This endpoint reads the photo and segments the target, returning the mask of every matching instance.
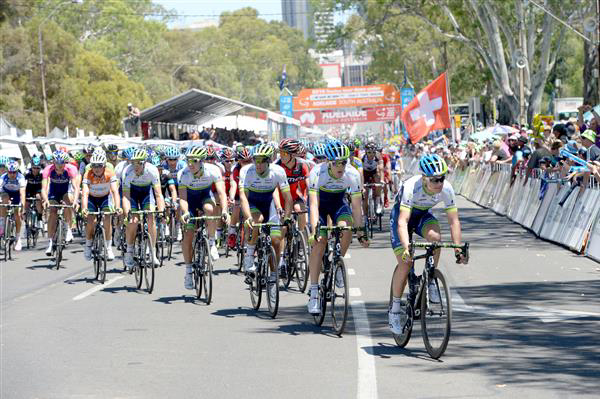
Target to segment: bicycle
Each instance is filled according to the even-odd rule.
[[[401,179],[403,174],[403,171],[399,170],[393,170],[392,173],[392,182],[391,180],[392,186],[392,191],[395,195],[398,191],[398,189],[401,183]]]
[[[166,230],[167,226],[166,226],[164,218],[157,218],[156,227],[156,238],[155,249],[157,258],[159,261],[159,267],[162,267],[164,263],[164,257],[165,249],[168,253],[169,242],[166,236]],[[170,245],[172,246],[172,242]]]
[[[36,247],[40,229],[38,226],[38,222],[42,219],[38,218],[38,214],[35,205],[36,201],[40,201],[38,198],[32,197],[30,198],[26,198],[26,200],[29,204],[29,206],[25,218],[26,233],[27,247],[28,249]]]
[[[211,303],[213,290],[212,278],[213,272],[213,262],[210,253],[210,249],[207,226],[207,221],[221,219],[221,216],[200,216],[198,217],[190,217],[190,222],[196,222],[196,228],[192,248],[192,263],[194,284],[196,291],[196,298],[200,300],[204,291],[205,302],[208,306]]]
[[[291,281],[295,278],[299,292],[305,292],[308,281],[308,253],[306,240],[304,234],[298,227],[298,219],[299,215],[308,213],[306,211],[292,212],[293,221],[288,228],[287,233],[285,238],[286,242],[285,250],[283,254],[285,260],[283,271],[281,278],[285,289],[289,288]]]
[[[4,254],[4,261],[5,263],[8,259],[12,260],[12,248],[14,244],[17,240],[16,231],[15,208],[21,208],[21,205],[7,204],[0,204],[0,208],[1,207],[7,208],[7,213],[5,218],[5,222],[4,233],[0,239],[0,246],[3,250]]]
[[[250,296],[253,309],[257,311],[260,307],[263,287],[265,290],[265,294],[267,299],[268,311],[272,319],[277,315],[279,304],[279,277],[277,272],[274,273],[275,277],[275,282],[271,278],[271,270],[277,271],[276,257],[275,252],[272,246],[270,231],[272,227],[282,226],[281,224],[271,223],[254,223],[253,227],[259,228],[260,232],[255,251],[256,256],[255,261],[257,270],[253,273],[246,273],[246,282],[250,287]]]
[[[400,347],[405,347],[410,340],[414,320],[421,320],[422,335],[426,350],[433,359],[438,359],[445,352],[450,338],[452,309],[448,286],[442,272],[434,266],[434,253],[437,249],[446,248],[458,248],[462,250],[462,254],[468,259],[469,242],[461,246],[454,244],[437,242],[431,243],[424,243],[410,242],[410,251],[412,262],[408,277],[409,292],[407,296],[407,300],[402,302],[401,311],[406,313],[406,320],[401,334],[393,334],[396,344]],[[425,266],[422,275],[416,276],[414,269],[414,262],[420,259],[426,259]],[[432,301],[429,291],[431,283],[436,288],[439,300],[439,304]],[[424,248],[427,253],[415,257],[414,253],[416,248]],[[440,321],[439,333],[436,334],[435,321]],[[390,286],[390,309],[392,305],[392,290]]]
[[[151,242],[148,230],[147,216],[151,214],[159,214],[159,211],[154,211],[145,210],[141,211],[129,211],[130,215],[137,215],[141,217],[138,223],[134,246],[133,256],[134,260],[134,265],[130,273],[134,273],[136,284],[136,289],[141,289],[143,283],[145,283],[146,290],[150,295],[153,290],[155,282],[155,267],[152,257]]]
[[[171,204],[167,205],[168,210],[165,211],[168,220],[167,229],[164,231],[165,235],[166,246],[167,252],[167,259],[170,260],[173,258],[173,245],[177,238],[177,212],[175,207]],[[168,230],[168,235],[166,234]]]
[[[92,255],[95,278],[97,280],[102,284],[105,282],[106,274],[107,252],[107,243],[105,239],[105,229],[103,224],[104,216],[107,215],[115,215],[117,212],[105,212],[100,211],[96,212],[88,212],[88,215],[96,215],[96,222],[92,244]]]
[[[66,232],[67,228],[66,221],[64,217],[64,208],[72,208],[72,205],[60,204],[49,204],[48,207],[53,208],[57,208],[57,216],[56,229],[53,238],[53,246],[52,251],[55,257],[55,266],[57,270],[60,268],[60,263],[62,260],[62,253],[64,248],[67,244],[65,240]]]
[[[332,232],[333,236],[333,242],[327,236],[327,243],[324,255],[322,268],[323,276],[319,284],[319,298],[321,305],[321,312],[317,315],[313,315],[314,321],[316,325],[321,326],[325,318],[327,303],[331,302],[331,314],[334,330],[338,337],[342,335],[346,324],[348,315],[349,299],[347,276],[345,265],[341,251],[341,236],[343,231],[353,231],[353,227],[331,226],[324,227],[318,226],[316,230],[318,235],[320,231]]]
[[[382,187],[385,185],[382,183],[365,183],[364,186],[368,191],[367,202],[367,213],[365,219],[365,229],[369,234],[371,239],[373,238],[374,230],[374,226],[377,220],[378,221],[379,227],[379,231],[382,231],[382,213],[376,213],[374,197],[373,192],[376,187]],[[382,200],[382,195],[380,195],[378,201],[381,202]],[[383,207],[380,208],[383,210]]]

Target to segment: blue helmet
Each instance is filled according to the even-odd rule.
[[[180,155],[180,150],[176,147],[172,146],[167,148],[165,152],[165,157],[168,158],[172,159],[179,158],[181,154]]]
[[[326,157],[325,150],[325,145],[321,143],[315,143],[313,147],[313,155],[318,158],[321,157]]]
[[[53,160],[58,163],[65,163],[68,161],[69,155],[66,153],[62,151],[55,151],[53,155]]]
[[[337,141],[332,141],[327,144],[325,148],[325,154],[328,160],[332,161],[341,160],[345,160],[349,158],[350,154],[348,147],[339,141],[335,140]]]
[[[19,170],[19,165],[17,161],[13,160],[8,162],[7,167],[8,172],[18,172]]]
[[[124,149],[122,154],[124,159],[130,160],[133,155],[135,148],[134,146],[127,147],[129,148]]]
[[[155,166],[158,167],[161,165],[161,160],[159,155],[153,155],[150,159],[150,163]]]
[[[441,176],[445,175],[448,171],[448,167],[446,163],[443,158],[436,154],[427,154],[422,156],[419,162],[419,168],[423,175],[428,177],[437,176]]]
[[[40,167],[41,165],[41,158],[38,156],[36,155],[32,157],[31,162],[31,166],[36,167]]]

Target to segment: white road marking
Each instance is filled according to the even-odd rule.
[[[350,275],[354,275],[356,274],[354,269],[350,268],[348,269],[347,270],[347,274]]]
[[[375,359],[372,353],[373,344],[371,339],[369,322],[364,302],[362,301],[352,301],[351,304],[355,328],[356,336],[358,368],[357,373],[358,380],[357,383],[357,399],[377,399],[377,383],[376,376]]]
[[[349,288],[349,293],[350,297],[358,297],[362,296],[362,294],[360,288],[356,287],[352,287],[354,288]]]
[[[351,259],[351,255],[350,252],[348,252],[344,255],[344,259]]]
[[[504,308],[485,306],[475,306],[467,305],[461,296],[456,290],[452,290],[452,305],[453,311],[472,313],[477,313],[500,317],[518,317],[539,318],[543,323],[562,321],[570,319],[588,317],[600,317],[600,313],[564,310],[560,309],[555,309],[533,306],[527,306],[524,308]]]
[[[96,292],[101,290],[115,282],[125,277],[125,276],[120,275],[122,276],[117,276],[105,282],[104,284],[95,286],[74,297],[73,300],[76,301],[83,299],[88,296]]]

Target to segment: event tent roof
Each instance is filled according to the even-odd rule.
[[[181,94],[173,97],[142,111],[140,117],[141,121],[146,122],[180,123],[185,124],[194,124],[201,125],[210,121],[216,118],[232,114],[243,109],[265,113],[269,119],[272,119],[278,122],[285,122],[299,126],[299,121],[273,112],[266,109],[196,89],[191,89]]]

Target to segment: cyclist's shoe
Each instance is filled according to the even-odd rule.
[[[393,334],[398,335],[402,334],[407,319],[405,310],[403,308],[398,312],[392,312],[390,308],[390,311],[388,312],[389,326]]]
[[[428,294],[430,303],[439,304],[441,300],[439,294],[439,290],[436,284],[433,281],[429,283],[428,288]]]
[[[129,272],[130,270],[130,273],[133,269],[134,263],[133,252],[126,252],[125,255],[124,262]]]
[[[71,229],[68,228],[66,232],[65,240],[67,244],[73,241],[73,235]]]
[[[340,289],[344,288],[345,284],[345,282],[343,276],[343,272],[341,272],[342,269],[338,269],[336,270],[340,270],[340,272],[336,273],[335,279],[335,283],[336,287]]]
[[[378,215],[382,213],[382,210],[381,203],[378,203],[377,206],[376,210],[376,214],[378,214]]]
[[[236,235],[234,234],[229,234],[227,240],[227,244],[229,248],[230,249],[234,249],[236,244]]]
[[[22,248],[21,239],[22,238],[18,237],[15,243],[14,248],[15,251],[21,251]]]
[[[184,285],[185,289],[192,290],[196,287],[194,287],[193,274],[190,272],[186,272],[185,274]]]
[[[310,298],[308,304],[308,312],[311,314],[320,314],[321,312],[321,303],[318,297],[314,298]]]
[[[110,261],[114,260],[115,258],[115,256],[113,252],[112,247],[108,246],[107,251],[107,260]]]
[[[215,261],[219,259],[219,255],[218,250],[215,244],[212,244],[210,250],[210,254],[213,261]]]
[[[50,239],[49,244],[45,252],[45,255],[48,256],[52,256],[53,250],[53,243]]]
[[[244,266],[245,272],[250,273],[252,273],[256,271],[256,267],[254,263],[254,256],[252,255],[246,255],[244,258]]]
[[[182,232],[180,228],[178,228],[177,231],[177,241],[181,241],[182,239]]]
[[[85,245],[84,250],[84,256],[85,260],[90,261],[92,260],[92,248],[91,246]]]
[[[160,265],[160,261],[157,257],[155,253],[153,253],[152,256],[153,263],[155,267],[159,267]]]

